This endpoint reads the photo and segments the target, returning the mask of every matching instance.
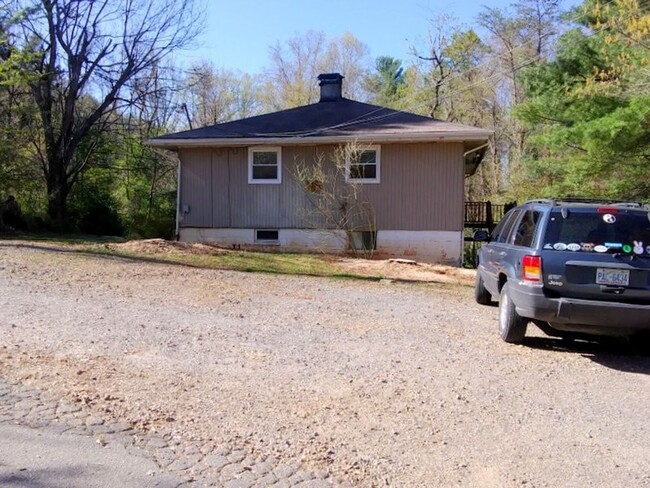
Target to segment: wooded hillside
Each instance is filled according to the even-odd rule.
[[[175,64],[171,56],[189,46],[201,31],[201,0],[148,0],[141,2],[99,0],[0,0],[0,202],[13,195],[22,208],[22,218],[4,224],[31,230],[45,229],[147,237],[171,237],[174,227],[177,163],[173,154],[152,150],[143,143],[147,138],[192,127],[208,125],[315,102],[318,97],[317,74],[336,71],[345,75],[345,97],[493,130],[495,135],[479,171],[466,182],[467,200],[511,201],[532,197],[579,195],[650,201],[650,3],[645,0],[589,0],[567,12],[560,0],[520,0],[507,9],[484,7],[469,28],[444,15],[431,20],[429,30],[418,35],[428,41],[413,45],[410,58],[370,57],[368,47],[351,32],[333,39],[312,30],[270,45],[268,65],[262,74],[241,73],[203,61],[187,66]]]

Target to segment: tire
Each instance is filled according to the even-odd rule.
[[[475,286],[474,294],[476,302],[482,305],[490,305],[492,302],[492,296],[489,291],[485,288],[483,279],[477,269],[476,275]]]
[[[528,319],[520,316],[516,311],[515,306],[511,299],[509,285],[506,281],[501,291],[499,306],[499,334],[504,341],[510,343],[521,343],[525,335],[528,323]]]

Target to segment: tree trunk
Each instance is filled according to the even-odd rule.
[[[67,200],[70,190],[68,179],[65,170],[65,164],[60,158],[49,162],[49,172],[47,176],[47,188],[48,210],[48,216],[54,221],[59,224],[63,223],[67,216]]]
[[[91,158],[107,128],[124,110],[121,97],[131,91],[136,81],[169,54],[193,40],[201,30],[200,12],[194,9],[194,0],[151,0],[116,2],[109,0],[36,0],[32,2],[15,2],[34,6],[25,10],[25,18],[16,24],[15,32],[8,32],[11,38],[23,39],[21,46],[30,57],[28,83],[41,118],[41,126],[33,142],[38,152],[47,187],[48,216],[56,223],[63,224],[67,216],[67,199],[77,179],[92,163]]]

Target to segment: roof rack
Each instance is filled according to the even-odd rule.
[[[614,204],[623,205],[627,205],[640,206],[643,204],[640,202],[636,202],[616,200],[606,198],[572,197],[564,197],[562,198],[558,198],[557,201],[561,201],[567,203],[584,203],[595,204],[602,203],[610,205]]]
[[[569,197],[562,197],[560,198],[534,199],[526,201],[527,204],[533,204],[537,203],[555,205],[563,203],[592,204],[600,204],[618,207],[641,208],[647,207],[641,202],[623,201],[604,198]]]
[[[554,199],[546,199],[542,198],[540,199],[531,199],[524,202],[524,204],[537,204],[535,203],[542,204],[548,204],[552,205],[556,204]]]

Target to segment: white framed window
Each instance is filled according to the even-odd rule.
[[[380,146],[373,145],[354,150],[346,151],[346,181],[358,183],[380,183],[380,163],[381,155]]]
[[[282,174],[281,147],[249,147],[248,152],[248,184],[280,184]]]

